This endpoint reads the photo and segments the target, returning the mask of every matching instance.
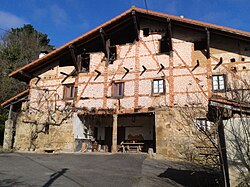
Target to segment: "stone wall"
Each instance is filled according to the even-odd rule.
[[[205,118],[206,114],[206,108],[201,108],[193,109],[177,107],[172,107],[159,109],[155,111],[155,116],[156,138],[156,152],[158,157],[176,160],[184,160],[195,161],[200,162],[200,155],[201,151],[199,147],[202,143],[203,146],[212,146],[209,141],[205,140],[205,138],[203,143],[196,134],[199,132],[195,126],[194,121],[195,118]]]
[[[73,134],[72,120],[71,117],[64,121],[60,125],[56,125],[50,124],[46,132],[44,128],[47,123],[37,123],[37,121],[32,121],[27,113],[24,112],[19,114],[17,118],[16,129],[16,133],[14,147],[16,150],[25,151],[31,151],[33,150],[41,152],[48,150],[60,151],[73,152],[75,147],[75,144]],[[30,140],[35,136],[34,141]],[[35,115],[37,114],[32,114]]]

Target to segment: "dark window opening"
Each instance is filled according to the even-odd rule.
[[[64,99],[74,99],[75,95],[75,89],[74,84],[66,84],[68,85],[64,85]]]
[[[124,96],[124,82],[114,82],[112,85],[112,97],[116,97],[120,98]]]
[[[171,45],[170,44],[171,40],[165,35],[165,37],[164,35],[160,41],[160,53],[169,53],[171,50]]]
[[[245,58],[241,58],[241,61],[245,61]]]
[[[230,60],[231,62],[235,62],[236,61],[235,58],[231,58]]]
[[[89,72],[90,60],[90,54],[83,53],[81,56],[82,60],[82,64],[81,71],[84,72]]]
[[[206,42],[204,41],[198,41],[194,42],[194,49],[195,51],[202,50],[206,49]]]
[[[226,89],[226,84],[225,75],[212,75],[212,81],[213,87],[213,91],[225,91]]]
[[[163,79],[159,79],[157,80],[153,80],[152,89],[152,94],[160,94],[165,93],[165,80]]]
[[[143,31],[143,36],[145,37],[149,36],[149,28],[144,28]]]
[[[111,46],[109,47],[110,51],[109,58],[109,63],[112,64],[113,64],[113,63],[117,58],[117,53],[116,46]]]

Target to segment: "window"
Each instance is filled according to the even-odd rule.
[[[89,72],[90,58],[90,54],[83,53],[81,56],[82,61],[82,65],[81,70],[83,72]]]
[[[116,46],[110,46],[109,48],[110,52],[109,57],[109,63],[112,64],[113,64],[113,63],[117,58],[117,53]]]
[[[164,79],[159,79],[157,80],[153,80],[153,85],[151,86],[153,86],[152,90],[153,94],[160,94],[165,92],[165,83]]]
[[[68,85],[64,85],[64,99],[73,99],[75,95],[75,89],[74,84],[66,84]]]
[[[225,75],[213,75],[212,77],[213,91],[225,91],[226,87],[225,86]]]
[[[124,95],[124,83],[122,82],[114,82],[112,85],[112,97],[123,97]]]
[[[149,36],[149,28],[144,28],[143,31],[143,36],[145,37]]]
[[[202,131],[209,131],[211,127],[209,120],[208,122],[206,118],[197,118],[195,121],[195,125],[197,129],[197,130]]]
[[[164,35],[160,41],[160,50],[159,48],[160,53],[168,53],[172,50],[171,47],[170,42],[171,44],[171,39],[167,36],[165,34],[165,37]]]

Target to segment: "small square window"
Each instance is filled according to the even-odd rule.
[[[159,79],[157,80],[153,80],[153,85],[151,86],[153,86],[152,90],[153,94],[158,94],[165,93],[165,80],[163,79]]]
[[[149,36],[149,28],[144,28],[143,31],[143,36],[145,37]]]
[[[213,75],[212,77],[213,91],[225,91],[226,88],[225,83],[225,75]]]
[[[90,54],[83,53],[81,56],[82,62],[81,67],[82,65],[81,69],[81,72],[89,72],[90,60]]]
[[[109,63],[112,64],[113,64],[113,63],[117,58],[117,53],[116,46],[110,46],[109,49],[110,50],[109,53]]]
[[[172,49],[171,50],[171,46],[170,42],[171,44],[171,39],[166,36],[165,37],[164,35],[160,41],[159,49],[159,53],[169,53]]]
[[[124,96],[124,82],[114,82],[112,85],[112,97],[118,98],[116,97],[120,98]]]
[[[208,122],[206,118],[198,118],[196,119],[195,120],[195,125],[197,129],[197,130],[202,131],[209,131],[211,129],[211,125],[209,121]]]
[[[68,85],[64,85],[64,99],[74,99],[75,95],[75,89],[74,84],[66,84]]]

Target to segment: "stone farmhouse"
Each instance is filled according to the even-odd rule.
[[[115,152],[119,151],[121,142],[141,142],[141,151],[148,152],[149,147],[159,156],[174,159],[192,159],[194,154],[187,154],[190,150],[195,151],[202,147],[198,142],[197,133],[201,130],[210,130],[215,122],[214,115],[209,115],[214,108],[231,109],[223,111],[223,116],[232,115],[237,111],[238,101],[231,102],[234,98],[232,92],[233,85],[249,83],[250,71],[250,33],[220,26],[171,15],[146,10],[139,8],[133,7],[125,12],[40,58],[13,72],[9,76],[29,84],[28,89],[3,103],[1,107],[16,106],[18,102],[22,104],[21,109],[14,121],[12,120],[6,130],[7,135],[9,127],[15,126],[15,137],[12,143],[12,138],[6,139],[7,145],[13,143],[16,150],[55,151],[64,151],[68,152],[81,151],[83,142],[87,140],[94,140],[100,149]],[[191,114],[183,116],[187,111]]]

